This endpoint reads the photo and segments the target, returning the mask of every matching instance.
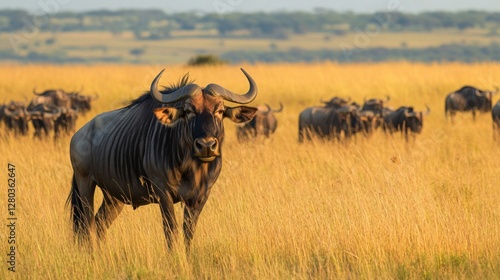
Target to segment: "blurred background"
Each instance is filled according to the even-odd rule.
[[[498,1],[415,1],[383,0],[331,1],[321,0],[292,3],[285,1],[214,0],[202,1],[162,1],[154,0],[132,1],[78,1],[74,0],[20,1],[8,1],[0,2],[0,61],[63,63],[99,63],[104,62],[146,64],[200,64],[274,62],[308,62],[319,61],[356,62],[407,60],[412,61],[451,61],[472,62],[500,60],[500,6]]]

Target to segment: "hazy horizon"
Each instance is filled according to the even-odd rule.
[[[129,0],[106,2],[95,0],[80,1],[72,0],[55,0],[49,1],[31,0],[21,1],[8,0],[0,2],[0,9],[23,9],[33,12],[85,11],[103,9],[115,10],[120,9],[145,9],[156,8],[168,12],[198,11],[203,13],[248,12],[262,11],[266,12],[275,11],[312,11],[316,8],[323,8],[341,12],[350,11],[358,13],[366,13],[378,11],[395,11],[414,13],[429,11],[449,11],[453,12],[467,10],[492,11],[500,11],[500,3],[496,0],[479,0],[474,2],[461,0],[457,1],[449,0],[438,1],[422,0],[418,1],[412,0],[364,0],[342,1],[314,0],[292,3],[282,0],[270,2],[259,0],[252,1],[244,0],[213,0],[183,1],[175,0],[171,1],[149,0],[135,1]]]

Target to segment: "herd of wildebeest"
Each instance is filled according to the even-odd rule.
[[[430,113],[430,107],[424,112],[416,112],[412,106],[403,106],[396,109],[389,106],[390,96],[383,99],[365,99],[362,106],[356,102],[351,102],[351,98],[334,97],[326,101],[320,100],[323,106],[308,107],[299,114],[298,128],[299,142],[310,140],[314,137],[328,139],[348,139],[359,133],[368,136],[380,128],[385,132],[392,133],[398,131],[403,132],[407,141],[409,135],[414,135],[421,132],[423,125],[423,117]],[[55,138],[63,134],[69,135],[74,133],[76,119],[90,110],[92,101],[98,98],[98,95],[90,96],[83,95],[79,92],[67,92],[62,89],[50,89],[39,93],[33,89],[34,98],[27,104],[21,101],[12,101],[6,104],[0,104],[0,124],[5,126],[6,133],[12,133],[16,135],[28,135],[30,121],[34,130],[33,136],[40,139],[46,138],[52,130]],[[450,116],[452,123],[456,112],[471,111],[474,119],[477,112],[491,112],[494,131],[500,133],[500,101],[492,107],[492,96],[499,91],[484,91],[471,86],[465,86],[460,89],[447,95],[445,102],[445,115]],[[258,106],[256,115],[249,121],[237,126],[237,138],[242,141],[262,136],[268,138],[276,131],[278,123],[275,113],[283,112],[283,104],[279,103],[279,109],[273,109],[267,104]]]
[[[422,131],[424,117],[430,113],[430,109],[427,105],[426,111],[415,111],[412,106],[402,106],[396,109],[388,106],[391,97],[387,96],[386,99],[365,99],[362,106],[348,98],[334,97],[327,101],[320,100],[323,106],[308,107],[299,114],[298,127],[299,142],[310,140],[314,137],[328,139],[348,139],[359,133],[369,137],[378,127],[388,133],[400,132],[404,134],[406,140],[408,141],[410,135],[414,136]],[[477,112],[491,112],[493,120],[494,131],[500,133],[500,100],[493,108],[492,103],[493,95],[499,91],[484,91],[471,86],[465,86],[460,89],[447,95],[445,102],[445,116],[450,116],[452,124],[457,112],[471,111],[474,120]],[[268,104],[264,106],[259,106],[256,114],[252,121],[238,127],[237,133],[239,140],[260,135],[268,138],[276,129],[278,123],[273,113],[282,111],[284,107],[280,104],[280,110],[272,110]]]
[[[34,96],[28,104],[22,101],[11,101],[6,104],[0,104],[0,125],[4,124],[6,133],[11,133],[17,136],[27,135],[29,132],[29,123],[31,123],[34,130],[34,137],[40,139],[48,137],[50,132],[53,131],[55,139],[62,134],[69,134],[73,133],[76,127],[76,121],[79,115],[86,114],[91,108],[91,102],[99,97],[97,96],[86,96],[79,93],[81,92],[67,92],[61,89],[53,90],[48,90],[38,93],[34,88],[33,92]]]
[[[71,189],[68,199],[75,236],[80,240],[88,241],[103,238],[107,229],[127,204],[135,208],[152,203],[159,204],[165,237],[169,248],[173,245],[178,229],[174,208],[175,203],[182,202],[184,206],[183,232],[185,245],[189,248],[199,216],[220,173],[222,166],[221,146],[224,139],[223,118],[238,123],[237,135],[240,140],[271,136],[279,124],[274,114],[283,110],[283,104],[278,110],[266,105],[255,107],[244,106],[256,98],[258,91],[256,83],[248,73],[241,69],[249,84],[249,90],[243,94],[237,94],[217,84],[212,84],[202,87],[190,81],[187,75],[176,85],[158,91],[158,84],[163,71],[152,81],[149,92],[142,95],[123,108],[99,114],[73,134],[70,144],[70,158],[73,170]],[[357,134],[371,135],[378,127],[389,133],[400,132],[407,138],[422,131],[424,116],[430,113],[430,108],[419,112],[409,105],[394,109],[388,106],[390,98],[365,100],[362,106],[346,98],[334,97],[319,106],[306,108],[299,115],[299,143],[314,138],[347,140]],[[62,90],[48,90],[41,93],[34,92],[34,99],[26,106],[21,102],[11,102],[2,106],[1,117],[7,129],[16,134],[28,134],[28,121],[32,123],[37,138],[46,137],[52,129],[56,138],[62,133],[71,134],[75,128],[75,118],[91,109],[91,102],[98,96],[85,96],[79,93],[67,93]],[[492,107],[492,96],[499,91],[484,91],[466,85],[445,98],[445,113],[453,118],[457,112],[470,111],[475,118],[476,112],[492,112],[495,130],[500,130],[500,102]],[[103,198],[100,208],[94,215],[94,194],[97,186],[102,190]],[[224,101],[240,105],[230,108]]]

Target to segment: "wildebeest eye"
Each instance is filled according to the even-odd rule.
[[[190,108],[185,108],[184,113],[185,111],[185,116],[189,118],[194,116],[195,114],[194,110],[193,110]]]
[[[218,115],[223,115],[224,111],[224,109],[218,109],[215,113]]]

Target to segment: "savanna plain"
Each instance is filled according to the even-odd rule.
[[[284,111],[278,115],[278,129],[270,139],[258,139],[239,144],[236,138],[235,124],[225,120],[226,137],[223,149],[223,170],[200,217],[190,254],[185,253],[181,235],[173,251],[167,251],[162,229],[159,206],[126,207],[108,231],[107,239],[91,252],[73,243],[69,211],[65,204],[70,188],[72,171],[68,153],[70,136],[40,141],[29,136],[17,137],[4,134],[4,127],[0,127],[0,201],[2,224],[7,225],[7,164],[12,163],[16,168],[17,261],[15,274],[7,270],[7,226],[1,226],[1,279],[500,279],[500,142],[493,139],[491,114],[480,114],[474,122],[470,114],[458,115],[454,126],[444,117],[444,99],[447,94],[467,84],[490,90],[500,85],[500,63],[466,64],[444,63],[425,64],[393,62],[376,64],[261,64],[190,68],[180,65],[108,65],[72,66],[0,64],[0,102],[32,99],[32,89],[62,88],[71,92],[84,87],[83,94],[99,94],[91,112],[77,120],[78,128],[100,112],[121,107],[147,90],[153,78],[163,68],[167,68],[160,84],[175,83],[188,71],[200,86],[215,82],[236,92],[246,92],[248,86],[239,66],[248,71],[259,85],[259,95],[252,105],[267,103],[273,107],[284,104]],[[319,100],[335,96],[350,97],[359,103],[365,98],[382,98],[391,96],[390,106],[412,105],[421,112],[428,104],[432,112],[425,118],[423,132],[408,143],[398,134],[389,137],[379,130],[371,137],[358,136],[348,142],[325,142],[319,140],[298,144],[298,115],[305,107],[319,105]],[[178,204],[175,210],[180,224],[182,206]],[[98,192],[97,207],[101,196]]]

